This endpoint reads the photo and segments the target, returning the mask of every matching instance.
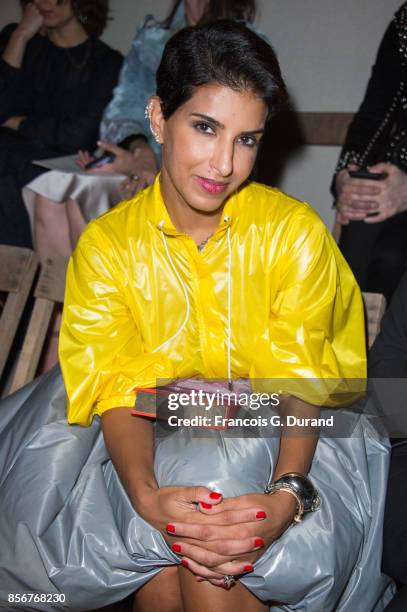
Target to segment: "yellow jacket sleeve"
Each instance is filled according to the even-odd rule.
[[[136,396],[135,387],[154,387],[158,378],[171,378],[172,366],[165,356],[152,353],[144,353],[130,294],[125,261],[120,261],[120,255],[100,229],[91,223],[82,236],[68,266],[64,311],[60,335],[60,362],[68,397],[67,417],[69,422],[89,426],[95,414],[100,415],[106,410],[117,407],[134,407]]]
[[[279,279],[277,290],[272,295],[269,318],[269,328],[262,336],[254,350],[254,355],[268,355],[268,359],[255,359],[250,374],[251,379],[263,379],[262,388],[272,377],[279,391],[289,393],[311,403],[319,405],[333,405],[350,402],[364,390],[366,373],[366,358],[363,304],[359,288],[348,266],[330,234],[317,216],[309,213],[297,217],[284,234],[285,244],[284,252],[279,260],[278,270],[273,270],[273,277]]]

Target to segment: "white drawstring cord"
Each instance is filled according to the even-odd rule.
[[[228,254],[228,270],[227,274],[228,294],[227,332],[227,360],[228,382],[230,388],[232,388],[231,354],[231,318],[232,278],[231,274],[232,264],[232,252],[230,232],[230,225],[227,230]],[[160,229],[167,257],[174,272],[182,287],[186,302],[186,313],[185,318],[182,324],[175,334],[151,351],[154,353],[160,350],[169,343],[178,337],[188,321],[190,313],[190,302],[186,287],[176,268],[168,248],[164,232]],[[224,221],[228,221],[228,217],[225,217]]]
[[[174,272],[182,287],[184,294],[186,302],[186,313],[185,318],[182,324],[176,333],[160,345],[155,348],[152,352],[154,353],[160,350],[169,343],[178,337],[178,336],[182,331],[186,324],[189,318],[190,310],[190,302],[186,287],[176,268],[168,248],[164,232],[160,229],[167,257]]]
[[[227,328],[227,358],[228,376],[228,380],[229,388],[232,389],[231,355],[231,307],[232,291],[231,293],[232,279],[231,271],[232,263],[232,253],[230,233],[230,225],[227,230],[228,252],[228,305]]]

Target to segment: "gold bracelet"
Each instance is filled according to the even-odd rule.
[[[297,510],[295,515],[292,520],[297,523],[301,522],[304,512],[304,508],[302,500],[292,488],[283,485],[277,488],[277,487],[270,492],[269,495],[280,491],[287,492],[295,498],[297,502]]]

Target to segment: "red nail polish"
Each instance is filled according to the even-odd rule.
[[[166,529],[167,532],[171,533],[175,533],[175,526],[172,524],[167,524]]]
[[[201,500],[200,505],[203,507],[201,508],[207,509],[211,509],[212,507],[212,505],[202,501]]]
[[[256,538],[254,544],[256,548],[258,547],[262,547],[264,546],[264,542],[263,539],[259,538]]]
[[[265,519],[267,515],[266,514],[264,511],[258,511],[256,514],[256,519]]]
[[[252,572],[254,568],[253,567],[252,565],[246,565],[246,567],[245,565],[243,569],[244,571],[245,572]]]
[[[181,551],[181,545],[177,544],[173,544],[172,546],[172,550],[177,553],[180,553]]]
[[[215,492],[211,492],[209,495],[210,498],[214,500],[218,500],[223,496],[219,493]]]
[[[189,564],[187,560],[186,559],[182,559],[181,561],[181,565],[186,568],[190,567],[189,566]]]

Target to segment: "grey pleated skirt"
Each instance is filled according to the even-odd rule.
[[[134,511],[106,451],[98,419],[88,428],[67,425],[65,414],[65,393],[59,369],[55,367],[51,372],[0,403],[0,606],[8,610],[91,610],[125,598],[165,567],[179,563],[179,557],[171,551],[160,534]],[[349,414],[349,419],[355,419],[352,438],[320,438],[310,474],[322,497],[321,509],[306,516],[303,522],[289,529],[256,561],[254,572],[242,578],[242,583],[263,601],[285,602],[270,607],[272,611],[321,612],[381,612],[392,597],[393,585],[380,571],[382,545],[381,533],[389,454],[388,446],[365,418]],[[235,438],[216,431],[202,438],[192,437],[191,430],[184,429],[165,437],[157,437],[155,461],[156,476],[160,485],[206,485],[228,496],[263,490],[272,472],[278,449],[278,437]],[[11,599],[16,595],[31,594],[31,600],[16,605]]]

